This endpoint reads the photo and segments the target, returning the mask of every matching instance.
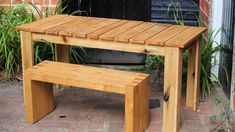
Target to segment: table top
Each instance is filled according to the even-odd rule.
[[[184,26],[178,25],[164,24],[148,22],[140,21],[127,20],[115,19],[104,18],[90,17],[79,16],[59,15],[55,15],[44,19],[40,19],[34,22],[22,25],[16,27],[17,30],[35,33],[55,35],[74,37],[90,39],[95,39],[111,41],[120,42],[142,44],[172,47],[183,48],[187,47],[190,43],[202,34],[207,28],[202,27]]]

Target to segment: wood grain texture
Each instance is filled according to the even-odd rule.
[[[188,28],[187,26],[173,25],[171,26],[166,29],[162,31],[150,38],[145,41],[146,44],[155,45],[160,45],[164,46],[165,42],[167,41],[181,32]]]
[[[57,62],[61,62],[68,63],[70,62],[70,46],[63,45],[59,44],[55,44],[55,59]],[[59,88],[66,87],[70,87],[68,86],[63,85],[65,86],[62,85],[58,85],[57,83],[56,87]]]
[[[123,71],[119,71],[108,69],[98,68],[79,65],[61,63],[57,62],[52,62],[46,61],[44,62],[39,64],[30,69],[29,70],[31,77],[31,79],[37,81],[41,81],[59,84],[80,87],[103,91],[123,94],[125,90],[125,87],[133,87],[137,85],[139,80],[140,81],[148,76],[147,74],[139,73],[135,73]]]
[[[157,24],[153,23],[146,22],[144,23],[143,23],[133,28],[132,28],[129,30],[125,32],[124,32],[121,34],[115,37],[116,42],[117,41],[124,42],[129,42],[129,39],[140,33],[153,26]]]
[[[165,49],[166,55],[165,53],[164,82],[164,91],[163,100],[164,98],[163,107],[163,124],[162,131],[165,132],[178,132],[178,131],[180,127],[180,114],[181,104],[180,106],[181,100],[181,95],[182,75],[182,49],[169,47]]]
[[[147,39],[162,31],[171,25],[167,24],[158,24],[146,30],[145,31],[138,34],[130,39],[130,42],[133,43],[137,43],[144,44]]]
[[[24,31],[30,31],[33,27],[43,25],[48,25],[46,24],[52,21],[66,17],[68,15],[55,15],[45,18],[37,20],[33,22],[21,25],[16,27],[17,30]]]
[[[52,34],[57,35],[61,32],[66,29],[66,30],[77,25],[79,25],[93,18],[89,17],[84,17],[78,16],[80,17],[76,16],[76,17],[74,16],[70,16],[71,19],[74,17],[76,18],[74,20],[69,22],[69,23],[60,24],[60,25],[49,28],[45,30],[45,33],[48,34]]]
[[[49,42],[53,43],[57,43],[66,45],[70,45],[77,46],[95,48],[111,50],[122,51],[130,52],[147,54],[160,55],[164,56],[165,52],[164,51],[164,47],[160,46],[152,45],[143,45],[132,43],[127,43],[108,41],[92,39],[87,39],[70,37],[57,35],[51,35],[37,34],[33,33],[32,36],[34,41]]]
[[[142,73],[138,73],[116,70],[85,66],[72,64],[61,63],[59,62],[44,61],[26,70],[26,95],[27,99],[26,103],[27,113],[27,119],[29,123],[34,123],[49,113],[54,109],[52,83],[68,85],[102,91],[123,94],[125,95],[125,132],[143,132],[147,128],[149,119],[149,105],[148,101],[149,97],[149,75]]]
[[[192,43],[192,47],[189,50],[188,66],[187,75],[187,81],[186,98],[186,106],[191,108],[195,111],[196,111],[199,104],[199,99],[200,81],[200,46],[199,39],[197,39]]]
[[[164,46],[171,47],[184,48],[188,46],[188,44],[201,35],[206,29],[202,27],[192,27],[176,25],[164,24],[153,23],[149,22],[137,21],[125,20],[104,18],[92,17],[75,16],[61,15],[55,15],[50,17],[17,27],[16,29],[23,31],[29,31],[33,33],[37,33],[55,35],[70,37],[85,38],[104,40],[119,42],[131,43],[149,45]]]
[[[26,107],[26,114],[27,122],[32,124],[38,121],[42,118],[47,115],[54,110],[54,101],[52,84],[43,82],[33,81],[30,80],[30,75],[26,70],[25,79],[25,85],[26,93],[25,91],[26,101],[25,103]]]
[[[114,29],[103,34],[99,36],[100,39],[105,40],[114,40],[114,36],[115,37],[120,34],[130,29],[135,27],[140,24],[144,22],[138,21],[130,21]]]
[[[33,46],[32,36],[31,32],[26,32],[22,31],[20,32],[21,36],[21,47],[22,59],[22,63],[23,79],[23,84],[24,98],[24,102],[26,102],[26,88],[25,84],[26,86],[25,77],[25,70],[26,70],[31,67],[32,67],[34,63],[34,59]]]
[[[192,41],[199,37],[199,35],[200,35],[207,30],[205,29],[207,28],[201,27],[190,27],[188,28],[182,32],[179,33],[175,36],[169,40],[165,43],[166,46],[175,47],[184,48],[188,46]]]
[[[135,87],[137,88],[126,88],[125,91],[125,132],[143,132],[143,130],[141,130],[140,113],[140,92],[139,87]]]

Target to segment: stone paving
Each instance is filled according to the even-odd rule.
[[[22,88],[22,82],[13,81],[9,83],[4,82],[0,82],[0,132],[122,132],[124,129],[124,97],[121,95],[107,93],[89,90],[75,88],[59,89],[55,89],[54,91],[56,105],[56,109],[51,113],[40,121],[33,125],[27,124],[25,118],[24,114],[24,110]],[[201,103],[197,112],[195,112],[190,109],[185,107],[185,98],[182,94],[181,127],[180,132],[207,132],[212,128],[217,126],[218,122],[214,124],[210,123],[210,116],[217,112],[213,99],[209,98],[207,102]],[[151,88],[151,98],[156,98],[160,99],[161,104],[160,108],[151,109],[150,114],[150,124],[146,132],[160,132],[162,124],[162,91],[156,88]]]

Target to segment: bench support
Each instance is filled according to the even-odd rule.
[[[26,113],[27,121],[30,123],[34,123],[38,121],[40,119],[47,115],[54,110],[54,104],[53,89],[52,84],[44,82],[35,81],[31,81],[28,76],[30,76],[26,74],[25,78],[26,80],[25,88],[25,92],[26,102],[25,101],[26,107]]]
[[[179,130],[180,126],[180,112],[181,104],[180,106],[181,100],[181,91],[182,71],[182,49],[176,48],[171,48],[169,47],[165,49],[166,56],[165,54],[165,58],[164,77],[164,86],[163,105],[163,126],[162,131],[165,132],[176,132]]]
[[[149,78],[147,78],[141,82],[136,88],[126,88],[125,93],[125,131],[128,132],[142,132],[148,127],[149,123],[149,82]],[[144,97],[146,98],[143,98]]]
[[[192,47],[189,50],[188,66],[187,81],[186,98],[186,106],[191,108],[195,111],[196,111],[199,103],[199,98],[200,74],[200,47],[199,38],[192,43]]]

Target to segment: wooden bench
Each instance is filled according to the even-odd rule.
[[[54,110],[53,91],[52,84],[57,84],[73,86],[102,91],[121,94],[125,95],[125,132],[143,132],[147,128],[149,120],[149,106],[148,102],[149,98],[149,77],[147,74],[130,72],[117,70],[107,69],[87,66],[70,64],[65,63],[48,61],[45,61],[41,63],[30,68],[25,71],[25,95],[26,101],[27,121],[30,123],[34,123]]]

